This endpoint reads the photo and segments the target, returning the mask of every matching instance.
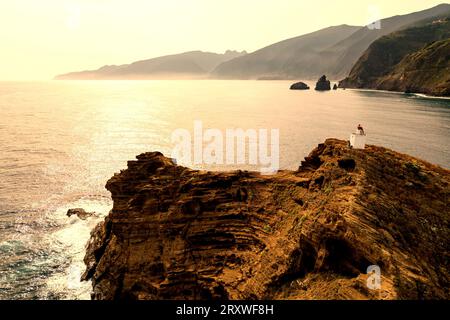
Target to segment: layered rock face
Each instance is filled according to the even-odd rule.
[[[381,147],[369,146],[364,150],[351,150],[345,141],[329,139],[312,151],[297,171],[281,171],[271,176],[262,176],[258,173],[241,171],[229,172],[204,172],[178,166],[158,152],[140,154],[135,161],[128,161],[128,168],[110,179],[105,187],[111,192],[114,203],[112,211],[92,232],[85,259],[87,268],[83,279],[92,279],[93,299],[404,299],[449,298],[449,215],[450,171]],[[375,264],[381,269],[381,289],[372,290],[367,285],[367,267]]]

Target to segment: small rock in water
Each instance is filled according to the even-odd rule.
[[[67,212],[67,216],[69,217],[73,215],[77,215],[79,219],[85,220],[89,217],[95,215],[95,212],[86,212],[84,209],[80,208],[72,208],[74,209],[69,209]]]
[[[318,81],[316,84],[315,90],[322,91],[324,91],[331,90],[330,83],[329,79],[328,81],[325,75],[323,75]]]
[[[303,82],[299,82],[292,84],[290,88],[292,90],[308,90],[310,89],[308,85]]]

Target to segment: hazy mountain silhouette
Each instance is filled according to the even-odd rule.
[[[320,52],[331,46],[337,42],[346,38],[361,28],[357,26],[340,25],[326,28],[304,35],[282,41],[263,48],[245,56],[233,59],[221,64],[213,71],[212,76],[222,78],[229,78],[250,79],[271,77],[290,78],[294,78],[300,75],[309,75],[315,77],[318,73],[316,66],[310,65],[309,62],[317,58]]]
[[[100,69],[69,73],[56,76],[55,78],[60,80],[69,79],[131,79],[174,78],[204,78],[218,65],[223,62],[246,54],[246,52],[228,51],[222,54],[198,51],[192,51],[179,54],[165,56],[134,62],[130,64],[115,66],[103,66]]]
[[[380,28],[356,27],[344,25],[324,29],[302,36],[286,40],[266,47],[242,57],[236,58],[221,64],[213,72],[213,76],[218,78],[247,79],[268,78],[272,77],[281,78],[315,78],[319,75],[326,74],[330,78],[338,79],[346,76],[358,59],[371,43],[380,37],[401,29],[427,18],[447,14],[450,10],[450,4],[442,4],[429,9],[405,15],[400,15],[380,20]]]
[[[317,59],[329,58],[327,68],[323,71],[338,78],[346,76],[359,58],[372,42],[383,36],[410,26],[425,19],[450,13],[450,4],[442,4],[432,8],[405,15],[399,15],[384,19],[380,21],[380,29],[370,29],[365,26],[346,39],[336,44],[328,50],[323,52]]]
[[[450,4],[442,4],[432,8],[409,14],[395,16],[381,20],[379,26],[374,23],[373,28],[344,25],[330,27],[304,35],[282,41],[268,46],[249,54],[244,52],[228,51],[224,54],[195,51],[155,58],[118,66],[105,66],[96,70],[69,73],[57,76],[56,79],[131,79],[200,78],[247,79],[301,79],[312,78],[316,79],[320,75],[325,74],[332,79],[342,79],[348,75],[352,67],[364,52],[373,42],[381,37],[406,28],[425,19],[450,14]]]
[[[373,42],[353,67],[348,77],[340,82],[340,87],[353,88],[362,88],[416,92],[438,95],[450,95],[450,61],[449,57],[450,39],[450,16],[437,19],[428,19],[422,23],[409,28],[398,31],[383,37]]]

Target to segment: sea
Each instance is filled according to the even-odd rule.
[[[84,269],[83,258],[90,231],[111,210],[112,204],[109,192],[104,187],[107,180],[115,173],[126,168],[127,162],[142,152],[157,151],[171,157],[174,148],[173,133],[180,129],[193,133],[195,123],[201,123],[203,130],[212,129],[225,134],[227,129],[260,130],[278,130],[279,169],[295,170],[312,149],[327,138],[347,139],[360,123],[367,134],[367,143],[383,146],[450,169],[450,99],[400,93],[363,90],[333,90],[325,92],[289,90],[291,81],[156,80],[152,81],[74,81],[0,82],[0,299],[89,299],[91,290],[90,282],[79,282]],[[253,170],[255,165],[249,163],[233,164],[215,164],[193,163],[191,167],[208,170]],[[66,213],[69,208],[81,208],[97,214],[83,221],[75,216],[67,217]]]

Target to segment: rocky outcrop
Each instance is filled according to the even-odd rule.
[[[338,89],[338,85],[336,84],[333,85],[333,90],[337,90]]]
[[[360,58],[351,71],[348,77],[340,82],[340,87],[374,89],[396,91],[411,92],[442,96],[450,96],[450,63],[448,57],[450,45],[450,17],[442,17],[428,21],[424,21],[421,25],[417,25],[383,37],[374,42]]]
[[[68,210],[66,215],[69,217],[73,216],[71,215],[75,215],[79,218],[83,220],[85,220],[89,217],[94,216],[97,214],[94,212],[88,212],[81,208],[74,208]]]
[[[308,90],[310,89],[308,85],[303,82],[299,82],[292,84],[290,88],[292,90]]]
[[[87,268],[82,279],[92,279],[93,299],[405,299],[449,299],[449,216],[450,171],[381,147],[367,146],[365,150],[350,149],[346,141],[328,139],[307,156],[297,171],[282,171],[269,176],[247,171],[221,172],[203,172],[179,166],[158,152],[144,153],[128,163],[128,168],[113,176],[106,184],[114,202],[113,208],[104,221],[93,230],[85,258]],[[381,271],[381,289],[373,290],[367,287],[367,267],[377,264]]]
[[[331,90],[330,83],[329,79],[328,81],[325,75],[321,76],[323,77],[320,77],[316,84],[315,90],[322,91],[324,91]]]

